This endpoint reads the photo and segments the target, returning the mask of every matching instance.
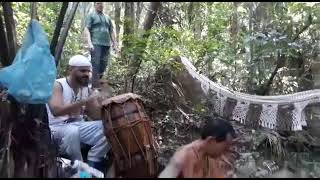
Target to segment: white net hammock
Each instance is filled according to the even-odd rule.
[[[319,89],[300,92],[288,95],[268,96],[251,95],[233,91],[219,85],[215,83],[203,75],[198,73],[196,69],[188,59],[184,57],[179,57],[180,61],[185,67],[188,73],[197,81],[201,84],[201,88],[204,94],[214,96],[214,109],[212,109],[215,113],[225,117],[253,127],[257,127],[260,126],[271,129],[295,131],[302,130],[302,127],[307,125],[305,111],[305,107],[309,104],[319,102],[320,93]]]

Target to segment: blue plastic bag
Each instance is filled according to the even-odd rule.
[[[53,85],[57,74],[56,66],[54,58],[51,54],[47,37],[43,29],[37,20],[32,20],[27,29],[22,47],[18,51],[12,64],[9,66],[0,70],[0,85],[4,86],[8,91],[9,94],[14,97],[17,101],[21,103],[32,104],[42,104],[47,103],[52,94],[53,89]]]

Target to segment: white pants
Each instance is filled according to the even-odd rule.
[[[83,143],[92,146],[89,152],[87,157],[88,161],[98,162],[102,160],[110,149],[110,147],[105,136],[103,132],[103,126],[102,121],[87,121],[89,122],[83,121],[79,121],[68,123],[64,122],[57,124],[51,125],[50,128],[55,141],[57,141],[59,146],[59,153],[68,155],[72,160],[82,160],[81,147],[81,143]]]

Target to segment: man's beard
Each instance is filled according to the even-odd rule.
[[[84,87],[88,86],[89,82],[89,77],[85,77],[87,76],[83,77],[77,77],[76,79],[78,84]]]
[[[103,12],[103,8],[97,8],[95,9],[99,12]]]

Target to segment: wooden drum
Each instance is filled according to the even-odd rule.
[[[127,177],[156,177],[158,169],[157,162],[157,150],[154,143],[155,143],[152,133],[150,120],[144,109],[140,96],[131,93],[127,93],[107,99],[102,104],[102,112],[105,136],[106,135],[112,147],[112,153],[115,159],[116,172],[116,176]]]

